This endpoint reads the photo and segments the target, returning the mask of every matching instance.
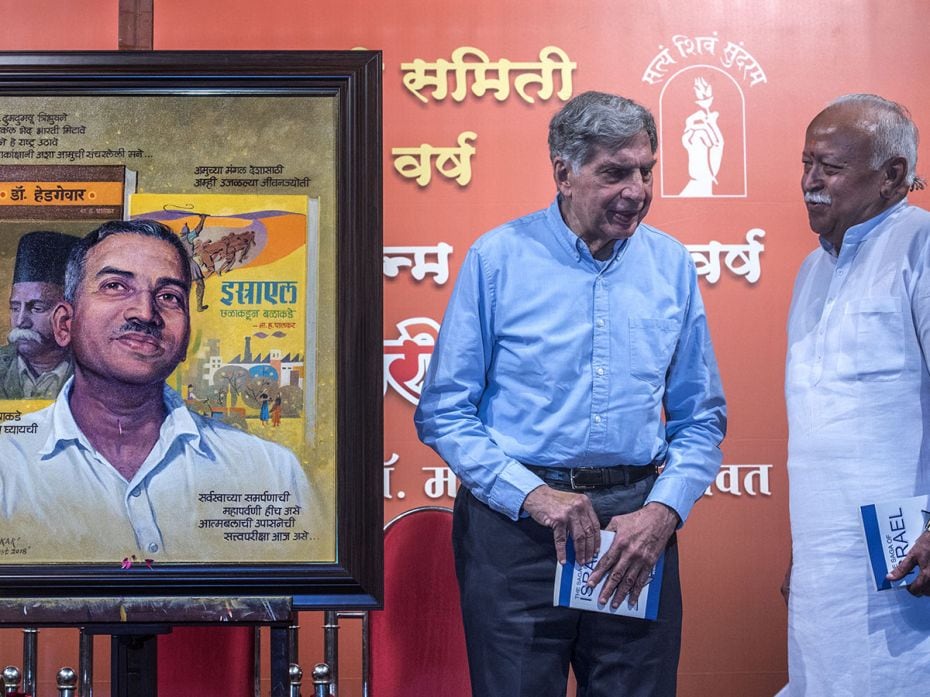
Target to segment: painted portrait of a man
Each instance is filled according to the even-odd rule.
[[[165,382],[187,355],[191,333],[190,312],[191,271],[187,253],[173,230],[153,220],[106,222],[71,247],[60,297],[49,310],[50,332],[57,347],[68,354],[74,370],[50,407],[25,415],[0,436],[0,521],[19,537],[26,561],[100,561],[134,557],[159,562],[222,561],[286,561],[294,557],[293,546],[309,538],[307,519],[314,511],[311,486],[292,450],[188,409],[183,398]]]
[[[22,236],[18,243],[9,300],[9,323],[8,344],[0,348],[0,399],[54,399],[62,386],[72,373],[71,350],[56,343],[51,327],[52,310],[63,300],[65,267],[70,249],[78,242],[79,237],[52,231],[32,231]]]

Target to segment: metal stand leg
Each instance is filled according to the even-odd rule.
[[[261,627],[257,626],[252,628],[253,646],[253,697],[261,697]]]
[[[94,637],[83,628],[80,630],[79,643],[79,663],[78,667],[80,676],[79,689],[79,697],[93,697],[93,658],[94,652],[93,643]]]
[[[2,678],[4,694],[15,692],[17,691],[21,681],[21,672],[16,666],[6,666],[2,672]]]
[[[157,697],[157,637],[153,635],[124,635],[112,637],[111,650],[112,654],[111,675],[113,697]]]
[[[70,667],[64,667],[57,672],[56,680],[59,697],[75,697],[75,690],[78,680],[77,674]]]
[[[288,697],[290,684],[289,665],[298,661],[298,625],[292,597],[236,597],[235,612],[227,599],[148,598],[57,599],[48,603],[0,598],[0,626],[24,627],[19,621],[28,615],[30,626],[24,630],[23,651],[27,683],[23,686],[34,694],[37,687],[37,626],[70,626],[80,630],[78,672],[70,669],[60,676],[59,691],[68,697],[93,697],[93,639],[98,634],[111,636],[111,697],[157,697],[157,636],[171,631],[172,625],[215,624],[218,617],[224,623],[247,624],[253,626],[255,673],[253,689],[255,697],[261,697],[263,683],[261,673],[261,625],[270,627],[271,681],[271,697]],[[0,675],[0,690],[5,694],[18,689],[22,676],[18,668],[11,668]],[[142,618],[156,618],[148,623]]]
[[[34,628],[24,628],[23,633],[23,691],[28,694],[34,695],[36,691],[37,657],[38,647],[38,630]]]
[[[328,668],[327,672],[327,676],[330,681],[330,696],[336,697],[338,693],[338,638],[339,630],[338,613],[335,611],[326,611],[324,614],[324,660]]]
[[[288,632],[289,644],[288,648],[289,658],[289,664],[299,664],[299,624],[293,623],[288,628]]]
[[[330,667],[326,664],[315,664],[313,671],[314,697],[326,697],[333,694],[334,684],[334,680],[332,676]]]
[[[289,697],[300,697],[302,680],[302,671],[299,665],[292,663],[289,668],[290,688]]]
[[[157,697],[157,635],[169,632],[171,627],[148,625],[131,625],[108,630],[112,634],[111,647],[111,697]]]
[[[361,622],[361,667],[362,689],[362,697],[369,697],[370,669],[369,620],[369,613],[366,611],[336,611],[336,619],[359,619]],[[338,642],[337,632],[335,632],[333,641]],[[340,629],[337,623],[335,630]]]
[[[288,697],[289,691],[289,667],[290,661],[288,656],[289,650],[289,631],[287,626],[278,626],[272,625],[270,629],[270,647],[271,697]]]
[[[368,612],[364,612],[362,618],[362,633],[361,637],[362,647],[362,689],[363,693],[362,697],[369,697],[370,685],[370,658],[371,654],[370,641],[369,618]]]

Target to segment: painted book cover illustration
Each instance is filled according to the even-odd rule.
[[[79,237],[42,229],[22,235],[17,248],[11,308],[30,316],[32,332],[39,334],[38,319],[49,311],[56,341],[66,331],[71,343],[61,343],[63,364],[80,359],[82,384],[100,369],[112,394],[82,395],[82,400],[110,401],[134,387],[134,372],[122,378],[123,353],[156,358],[173,345],[163,378],[164,417],[155,444],[138,467],[125,474],[95,443],[117,454],[122,433],[105,433],[97,422],[80,426],[69,375],[61,374],[58,394],[49,393],[36,412],[29,401],[3,410],[2,439],[5,456],[0,466],[0,510],[5,532],[0,555],[15,555],[18,562],[113,562],[155,564],[199,562],[288,562],[328,556],[333,544],[329,530],[331,475],[312,453],[316,374],[313,347],[315,343],[317,202],[305,196],[132,195],[126,217],[163,223],[180,244],[129,234],[116,234],[96,244],[83,258],[77,296],[65,283],[64,299],[19,299],[17,288],[49,287],[51,279],[21,278],[23,273],[64,275],[64,260]],[[189,267],[190,297],[179,296]],[[98,225],[82,220],[88,231]]]

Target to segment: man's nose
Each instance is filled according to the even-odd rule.
[[[816,190],[822,186],[822,182],[820,170],[817,165],[812,165],[803,172],[801,181],[802,191],[806,192]]]
[[[163,320],[157,304],[154,292],[144,291],[133,294],[132,299],[125,312],[126,319],[134,319],[146,323],[151,323],[159,327],[163,325]]]
[[[30,328],[32,325],[32,318],[31,313],[28,308],[22,307],[17,310],[11,310],[13,327],[22,328]]]
[[[635,170],[625,181],[621,194],[623,197],[631,200],[640,201],[644,200],[645,196],[646,183],[641,172]]]

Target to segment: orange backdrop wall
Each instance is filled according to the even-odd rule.
[[[910,106],[918,125],[930,133],[930,95],[923,69],[930,61],[926,32],[930,10],[921,0],[881,3],[868,0],[664,2],[517,0],[423,1],[304,0],[154,0],[156,50],[381,49],[384,63],[384,213],[385,519],[424,504],[451,505],[455,485],[437,457],[417,441],[411,418],[435,334],[457,271],[472,240],[498,223],[547,205],[554,193],[545,142],[548,118],[569,96],[591,89],[618,92],[648,106],[660,120],[660,154],[654,202],[648,220],[688,244],[697,263],[731,413],[722,471],[682,533],[685,624],[680,674],[681,696],[771,695],[786,681],[785,610],[778,591],[788,558],[786,431],[782,392],[786,316],[792,281],[801,260],[816,244],[799,197],[800,155],[806,124],[827,101],[846,92],[875,92]],[[5,50],[116,49],[117,0],[3,2],[0,47]],[[716,181],[698,195],[688,193],[687,119],[716,111],[724,148]],[[910,199],[926,206],[926,193]]]

